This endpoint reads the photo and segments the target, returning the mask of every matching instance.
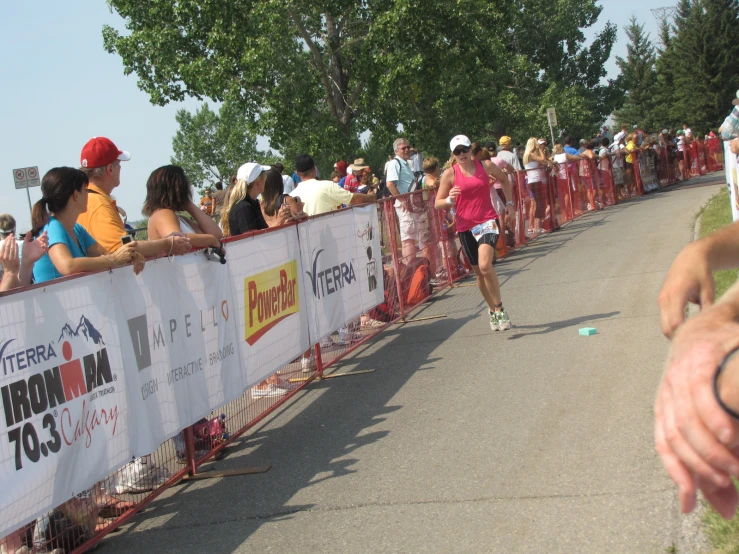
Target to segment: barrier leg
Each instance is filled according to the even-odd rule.
[[[448,237],[445,232],[444,236],[440,236],[441,247],[444,260],[444,266],[447,272],[448,284],[450,288],[454,288],[454,283],[451,265],[449,258],[449,247],[447,243]],[[441,210],[434,209],[437,220],[440,233],[444,231],[442,215]],[[456,266],[453,270],[456,271]]]
[[[193,426],[189,426],[183,431],[185,442],[188,474],[182,477],[183,482],[197,480],[254,474],[265,473],[271,468],[271,465],[246,467],[227,470],[219,470],[212,469],[199,473],[197,472],[196,453]]]
[[[390,232],[391,255],[393,264],[398,294],[398,310],[401,320],[405,322],[405,310],[403,298],[404,293],[402,289],[400,271],[401,263],[398,255],[397,234],[397,229],[395,217],[395,210],[393,205],[389,203],[391,208],[384,210]]]
[[[355,370],[350,372],[336,373],[325,375],[321,354],[321,349],[320,344],[316,344],[315,347],[316,369],[318,380],[324,380],[333,378],[366,374],[375,372],[375,369]]]
[[[191,477],[197,473],[197,469],[195,457],[194,431],[192,426],[188,426],[183,432],[185,441],[186,455],[188,471],[188,475]]]

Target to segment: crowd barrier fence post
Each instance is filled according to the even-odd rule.
[[[454,288],[454,280],[452,271],[456,271],[456,265],[453,269],[450,264],[449,255],[448,234],[444,232],[444,228],[443,225],[445,221],[445,217],[444,210],[438,210],[434,208],[435,200],[435,194],[433,195],[434,201],[431,209],[435,212],[434,217],[436,218],[440,234],[444,233],[440,238],[442,254],[444,261],[444,265],[447,275],[448,284],[450,288]]]
[[[188,426],[183,431],[185,441],[186,459],[188,471],[188,475],[191,477],[197,473],[196,456],[193,426]]]
[[[405,311],[400,271],[401,265],[398,253],[397,232],[394,204],[397,201],[391,197],[385,201],[385,206],[384,213],[389,231],[390,249],[396,285],[398,305],[399,319],[405,322]]]

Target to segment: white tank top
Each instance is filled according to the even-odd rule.
[[[527,170],[527,178],[529,183],[541,182],[543,179],[542,171],[543,170],[539,169],[540,165],[538,161],[532,161],[524,165],[524,169]]]

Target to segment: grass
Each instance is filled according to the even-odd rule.
[[[708,506],[701,517],[704,523],[707,537],[713,549],[713,554],[739,554],[739,518],[736,517],[732,520],[726,521]]]
[[[703,512],[702,518],[707,536],[710,542],[715,554],[739,554],[739,516],[730,521],[725,520],[706,504],[706,508]],[[698,215],[700,226],[699,234],[701,238],[732,222],[729,192],[724,188],[720,193],[711,198],[708,204]],[[737,270],[726,270],[714,274],[716,285],[716,298],[720,297],[737,279]]]
[[[732,223],[732,215],[728,190],[725,187],[720,193],[711,198],[706,207],[697,215],[700,222],[699,229],[699,235],[701,238],[710,234],[720,228]],[[737,280],[738,272],[734,269],[716,272],[714,276],[716,284],[716,298],[718,298]]]

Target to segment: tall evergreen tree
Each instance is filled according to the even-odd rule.
[[[644,25],[638,23],[636,16],[632,15],[629,23],[625,30],[629,40],[626,59],[617,56],[616,61],[622,73],[624,86],[626,90],[626,99],[621,109],[617,111],[615,115],[619,122],[624,122],[628,124],[637,124],[646,129],[653,129],[660,124],[654,120],[656,76],[655,65],[656,60],[655,49],[648,34],[644,32]]]
[[[698,130],[703,131],[708,128],[719,126],[725,116],[739,84],[739,73],[735,70],[739,63],[739,0],[680,0],[674,26],[674,37],[671,42],[673,56],[667,61],[673,73],[675,94],[671,121],[676,124],[684,120]]]
[[[670,23],[665,18],[660,25],[660,45],[657,51],[657,57],[655,65],[656,83],[654,97],[654,107],[651,118],[656,122],[658,127],[667,128],[676,126],[680,116],[676,119],[673,115],[676,94],[675,93],[674,63],[675,53]]]

